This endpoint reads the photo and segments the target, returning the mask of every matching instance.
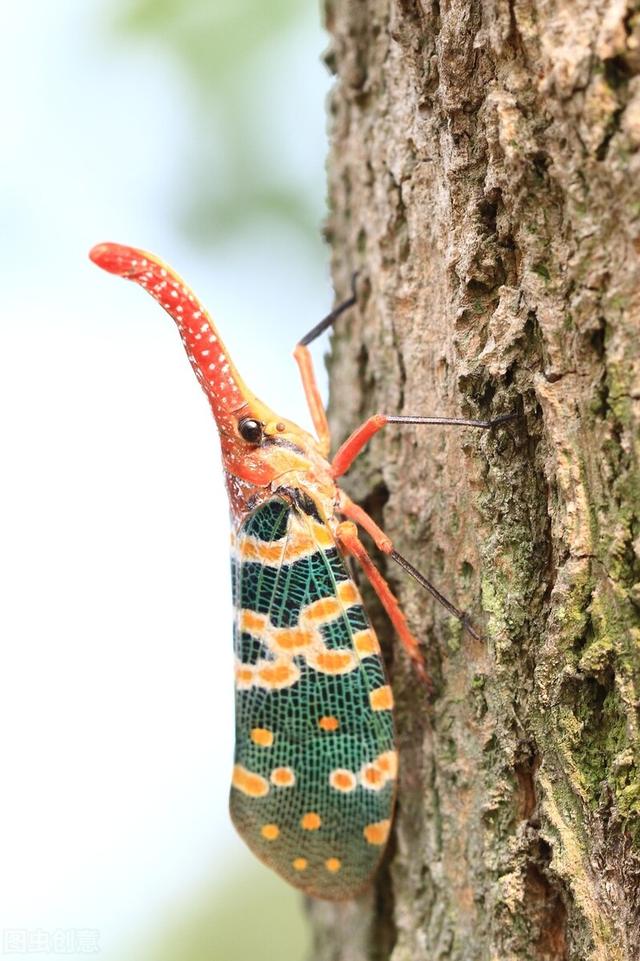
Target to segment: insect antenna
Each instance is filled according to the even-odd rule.
[[[395,550],[388,555],[394,560],[413,578],[424,588],[448,611],[461,622],[463,626],[473,638],[480,641],[481,638],[470,624],[467,617],[466,613],[457,608],[423,575],[407,560]]]
[[[385,415],[386,423],[452,426],[466,426],[486,429],[490,429],[520,417],[517,412],[511,412],[489,420],[481,420],[453,417],[410,415]]]
[[[359,272],[357,271],[352,274],[351,281],[351,289],[352,293],[350,297],[341,303],[307,333],[298,343],[302,346],[307,346],[312,342],[334,323],[341,314],[357,302],[356,282],[358,277]]]

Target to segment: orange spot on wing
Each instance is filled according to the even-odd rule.
[[[294,771],[288,767],[277,767],[271,772],[270,777],[271,782],[276,786],[281,787],[290,787],[294,785],[296,780]]]
[[[352,605],[360,602],[360,596],[357,588],[353,581],[349,580],[338,583],[337,588],[337,595],[342,604],[346,606]]]
[[[357,785],[357,780],[355,776],[351,771],[344,769],[336,769],[329,774],[329,784],[336,790],[346,793],[353,791]]]
[[[280,833],[279,827],[275,824],[266,824],[261,827],[261,834],[265,839],[269,841],[273,841],[277,839]]]
[[[317,551],[317,544],[309,534],[305,532],[296,531],[288,539],[283,559],[285,563],[290,563],[301,558]]]
[[[323,716],[318,720],[318,725],[321,729],[325,731],[332,732],[338,729],[340,723],[337,717],[331,716]]]
[[[360,657],[365,657],[371,655],[376,655],[380,654],[380,646],[377,637],[372,629],[365,629],[354,634],[353,639],[354,648]]]
[[[317,671],[327,674],[336,675],[347,673],[355,669],[357,665],[357,661],[353,652],[349,650],[323,650],[316,652],[310,653],[307,659],[308,664]]]
[[[385,775],[389,779],[394,779],[397,777],[398,765],[398,755],[396,750],[390,750],[379,755],[374,763]]]
[[[264,634],[269,624],[268,616],[244,609],[239,612],[239,624],[240,630],[254,635],[260,637]]]
[[[302,828],[306,830],[313,831],[319,829],[322,823],[319,815],[315,812],[307,812],[302,818],[300,823]]]
[[[237,664],[235,671],[235,676],[236,686],[240,689],[246,689],[252,686],[254,679],[254,672],[252,667],[247,665]]]
[[[300,872],[305,870],[308,866],[308,862],[304,857],[299,857],[293,860],[292,865],[295,870]]]
[[[232,782],[232,786],[243,793],[251,797],[262,797],[269,793],[269,785],[267,781],[258,774],[249,771],[241,765],[237,764],[233,767]]]
[[[380,790],[385,784],[387,779],[382,771],[373,763],[364,765],[361,772],[361,779],[363,786],[376,790]]]
[[[274,736],[272,732],[263,728],[253,728],[250,733],[251,740],[258,746],[267,747],[271,746],[273,744]]]
[[[360,774],[360,779],[363,787],[375,790],[381,790],[389,780],[395,779],[397,775],[397,768],[398,764],[397,753],[394,749],[381,754],[370,763],[364,765]]]
[[[300,673],[298,668],[290,661],[280,661],[272,664],[263,662],[256,672],[256,683],[260,686],[272,689],[279,689],[291,686],[299,679]]]
[[[274,645],[289,653],[306,649],[316,641],[317,635],[314,630],[297,627],[290,628],[276,628],[272,629],[269,636]]]
[[[391,823],[389,819],[367,825],[363,830],[364,837],[369,844],[374,845],[383,845],[388,839]]]
[[[336,545],[332,534],[327,526],[312,519],[312,527],[314,540],[318,545],[324,549],[328,549]]]
[[[385,685],[370,692],[369,697],[370,704],[373,711],[389,710],[393,708],[394,704],[392,691],[389,685]]]
[[[244,561],[257,561],[271,565],[277,565],[281,563],[289,563],[314,553],[321,549],[327,549],[333,547],[335,543],[332,535],[326,525],[313,521],[310,533],[306,523],[301,527],[292,521],[287,537],[275,542],[264,542],[246,535],[237,538],[236,546],[239,551],[240,559]]]
[[[341,861],[337,858],[330,858],[325,861],[325,866],[328,871],[332,873],[335,873],[339,871],[341,867]]]
[[[336,597],[322,598],[310,604],[301,610],[300,620],[305,622],[319,625],[337,617],[342,613],[342,605]]]
[[[241,561],[258,561],[271,565],[280,563],[283,555],[284,541],[269,543],[255,540],[249,537],[240,538],[239,544]]]

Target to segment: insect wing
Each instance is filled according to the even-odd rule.
[[[394,805],[397,756],[394,747],[391,691],[386,678],[377,639],[328,527],[287,501],[276,497],[261,505],[244,522],[234,540],[232,564],[235,612],[236,696],[236,749],[230,801],[231,816],[238,831],[257,856],[292,884],[311,895],[332,899],[349,898],[365,887],[381,857],[389,833]]]

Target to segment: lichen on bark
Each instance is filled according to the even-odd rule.
[[[437,694],[428,701],[380,616],[396,693],[401,779],[396,827],[388,858],[371,891],[353,904],[310,906],[315,935],[314,961],[532,959],[536,961],[628,960],[640,957],[640,799],[638,710],[640,703],[640,485],[638,438],[640,400],[640,3],[612,0],[324,0],[330,43],[326,61],[337,77],[329,103],[331,150],[328,165],[331,214],[327,225],[338,294],[347,291],[351,270],[361,270],[359,310],[343,320],[333,336],[330,419],[337,440],[373,411],[488,417],[514,409],[519,420],[490,434],[416,427],[390,428],[375,439],[347,479],[349,493],[374,513],[401,551],[468,611],[483,637],[475,642],[396,570],[385,567],[417,635],[423,639]]]

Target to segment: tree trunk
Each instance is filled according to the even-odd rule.
[[[483,640],[476,642],[392,563],[383,565],[425,650],[437,691],[428,698],[367,593],[387,649],[396,700],[401,772],[395,835],[373,889],[355,903],[310,905],[315,934],[314,961],[369,959],[423,961],[637,959],[640,955],[640,781],[638,773],[640,658],[640,479],[637,432],[640,404],[640,4],[616,0],[446,0],[324,0],[332,44],[326,59],[338,77],[330,102],[330,236],[337,292],[347,294],[351,270],[361,269],[359,310],[339,321],[331,359],[331,422],[337,442],[372,411],[487,417],[514,410],[521,418],[489,434],[471,429],[390,426],[371,443],[344,485],[379,520],[399,550],[469,613]]]

